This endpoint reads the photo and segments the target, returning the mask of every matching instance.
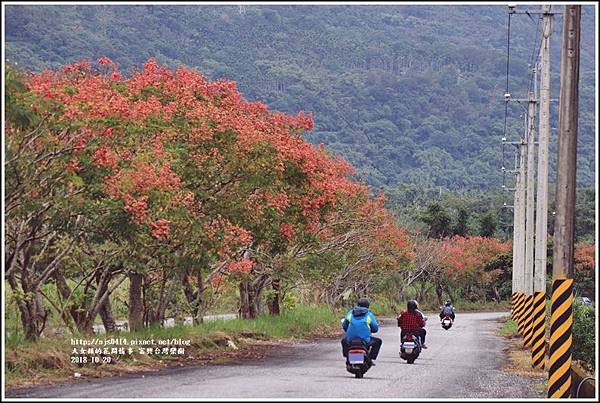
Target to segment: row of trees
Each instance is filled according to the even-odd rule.
[[[108,58],[100,58],[95,67],[85,61],[54,71],[26,76],[7,68],[6,183],[6,277],[18,306],[24,331],[29,340],[39,337],[48,321],[47,303],[72,331],[91,332],[96,315],[100,315],[108,332],[116,329],[111,307],[111,294],[127,279],[129,327],[134,330],[163,320],[177,293],[185,296],[186,310],[198,323],[225,280],[239,284],[240,316],[250,319],[264,312],[264,291],[269,289],[268,310],[279,314],[281,289],[314,272],[310,279],[322,290],[322,298],[333,304],[350,288],[365,292],[381,272],[404,266],[411,253],[409,236],[383,207],[383,199],[372,198],[366,186],[348,179],[353,169],[345,160],[331,157],[324,149],[305,142],[300,133],[312,129],[312,117],[301,112],[296,117],[270,112],[263,103],[244,101],[232,81],[207,82],[198,72],[181,67],[174,72],[150,60],[125,79]],[[57,300],[43,293],[47,283],[57,288]],[[329,272],[320,268],[324,258],[331,261]]]
[[[510,242],[456,231],[452,234],[405,230],[385,207],[384,196],[373,196],[364,184],[352,180],[353,166],[304,140],[302,134],[312,128],[312,117],[301,112],[295,116],[270,112],[263,103],[245,101],[231,81],[208,82],[199,72],[182,67],[172,71],[151,59],[125,78],[110,59],[100,58],[95,65],[83,62],[39,74],[24,74],[6,67],[6,179],[5,206],[6,228],[5,275],[27,339],[35,340],[42,334],[52,314],[73,332],[92,333],[95,319],[100,316],[107,331],[116,331],[113,307],[117,290],[126,289],[129,329],[136,330],[151,324],[162,324],[167,315],[176,312],[191,316],[197,325],[224,288],[236,285],[240,317],[250,319],[267,312],[279,315],[284,294],[300,286],[311,289],[315,300],[339,307],[350,299],[385,289],[398,304],[413,296],[421,300],[433,287],[440,303],[444,292],[453,298],[502,299],[510,295]],[[417,296],[407,295],[408,288],[418,284]],[[581,260],[589,267],[589,249]]]

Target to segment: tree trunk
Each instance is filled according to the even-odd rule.
[[[438,302],[439,305],[442,306],[444,305],[443,300],[443,288],[441,284],[437,282],[436,287],[436,294]]]
[[[91,303],[80,307],[85,310],[83,320],[79,325],[81,331],[86,334],[90,334],[93,333],[93,326],[96,316],[100,314],[106,333],[112,333],[116,332],[116,325],[112,316],[112,311],[108,294],[103,298],[108,292],[108,288],[112,275],[113,271],[111,267],[106,267],[101,271],[97,271],[94,276],[96,281],[96,291]]]
[[[403,304],[405,301],[405,288],[404,286],[400,286],[396,294],[396,302],[399,304]]]
[[[167,273],[163,271],[163,277],[161,283],[158,301],[155,302],[154,306],[148,306],[148,323],[152,325],[158,325],[162,326],[164,322],[166,310],[172,298],[173,291],[176,285],[176,277],[169,285]]]
[[[258,309],[255,289],[251,283],[248,283],[247,288],[248,298],[248,302],[249,318],[252,319],[256,318],[258,315]]]
[[[195,291],[189,280],[189,274],[187,271],[182,274],[181,278],[184,294],[191,308],[191,314],[194,326],[202,323],[205,310],[205,306],[204,293],[205,287],[201,272],[197,272],[197,288]]]
[[[281,301],[280,284],[280,279],[272,279],[271,283],[272,291],[273,289],[273,294],[268,303],[269,314],[273,316],[280,315],[280,305]]]
[[[25,332],[26,339],[31,340],[37,340],[41,335],[45,327],[48,314],[44,308],[40,296],[34,294],[31,298],[27,299],[24,304],[20,304],[20,308],[22,307],[21,311],[22,321]]]
[[[239,316],[243,319],[250,319],[252,318],[251,314],[249,290],[249,282],[246,280],[242,280],[239,285],[240,299]]]
[[[456,297],[455,293],[451,290],[451,288],[446,285],[445,289],[451,301],[454,303],[456,302]]]
[[[494,299],[499,303],[501,298],[497,286],[493,286]]]
[[[35,289],[30,289],[29,285],[30,283],[27,270],[21,270],[21,287],[24,297],[17,297],[17,305],[20,313],[20,317],[26,339],[32,341],[37,341],[45,328],[48,315],[47,311],[44,309],[40,293]],[[13,274],[10,274],[7,279],[15,295],[19,295],[20,290]]]
[[[130,273],[129,276],[130,281],[129,292],[129,304],[128,319],[130,331],[135,331],[143,328],[143,315],[142,292],[142,288],[143,278],[142,274],[136,273]]]
[[[109,297],[107,297],[105,301],[101,305],[99,311],[103,324],[107,333],[113,333],[117,331],[116,323],[113,316]]]
[[[205,304],[206,302],[204,298],[204,294],[205,286],[201,273],[198,273],[197,278],[197,294],[194,303],[194,315],[193,320],[196,325],[203,323],[203,319],[205,312],[205,308],[206,308]]]
[[[265,309],[263,296],[264,290],[269,280],[269,276],[263,274],[250,283],[249,293],[251,304],[251,315],[253,319],[264,314]]]
[[[61,316],[63,321],[69,328],[73,333],[75,330],[69,317],[69,314],[77,326],[78,320],[78,312],[75,305],[72,301],[67,305],[65,305],[69,299],[72,292],[66,281],[64,275],[60,269],[57,269],[53,274],[58,292],[62,299],[63,300],[61,304],[63,311]]]
[[[423,282],[422,281],[420,287],[417,292],[416,299],[419,303],[422,303],[424,301],[425,295],[425,283]]]

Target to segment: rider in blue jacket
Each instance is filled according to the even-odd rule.
[[[369,300],[365,298],[360,298],[354,308],[348,311],[342,323],[342,326],[347,335],[341,340],[343,356],[347,356],[349,345],[352,339],[359,338],[369,345],[370,349],[369,356],[373,361],[377,358],[382,342],[380,338],[372,336],[371,333],[376,333],[379,328],[377,319],[369,309]]]

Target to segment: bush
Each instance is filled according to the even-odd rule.
[[[584,366],[593,371],[595,370],[595,311],[593,307],[585,306],[575,299],[573,306],[573,359],[581,361]]]

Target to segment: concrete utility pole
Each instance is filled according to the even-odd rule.
[[[524,288],[524,292],[526,296],[524,338],[524,345],[528,347],[531,345],[532,316],[533,294],[534,244],[534,224],[535,166],[535,122],[536,104],[535,93],[529,91],[528,96],[527,130],[525,139],[527,143],[526,193],[525,236]],[[534,72],[534,83],[536,75]]]
[[[515,296],[513,307],[513,319],[518,323],[518,332],[522,334],[523,330],[523,319],[524,296],[523,277],[525,249],[524,248],[524,229],[525,189],[525,148],[526,146],[522,140],[518,145],[518,153],[515,160],[515,183],[514,187],[513,220],[513,292]]]
[[[552,31],[552,22],[553,16],[550,12],[551,6],[546,4],[542,8],[543,15],[542,30],[542,39],[540,51],[540,68],[541,72],[540,85],[540,106],[538,152],[538,171],[536,209],[535,259],[534,274],[533,334],[532,338],[532,366],[540,369],[544,368],[545,345],[546,289],[547,249],[548,207],[548,155],[550,131],[550,72],[551,68],[550,55],[550,38]]]
[[[520,293],[525,293],[525,287],[524,275],[525,265],[525,244],[526,194],[526,143],[522,140],[519,146],[519,161],[516,185],[515,188],[515,212],[514,235],[516,246],[513,252],[513,257],[516,261],[516,275],[517,279],[516,283]]]
[[[550,54],[550,38],[552,31],[552,14],[550,14],[550,4],[541,7],[545,13],[543,17],[543,33],[540,54],[541,63],[540,96],[539,134],[538,147],[538,175],[537,186],[536,219],[534,291],[546,292],[547,239],[548,215],[548,155],[550,131],[550,73],[551,69]]]
[[[556,212],[554,229],[553,276],[549,359],[548,398],[569,398],[571,393],[572,329],[573,319],[572,308],[573,296],[572,292],[573,280],[574,234],[577,135],[578,111],[578,100],[581,5],[566,5],[563,14],[563,32],[560,79],[558,154],[556,195]]]
[[[516,155],[514,163],[515,183],[514,187],[513,214],[513,251],[512,285],[512,289],[513,293],[521,293],[518,274],[519,273],[518,252],[519,248],[518,243],[518,236],[519,234],[517,226],[519,215],[519,193],[517,192],[519,180],[518,172],[519,155]]]

